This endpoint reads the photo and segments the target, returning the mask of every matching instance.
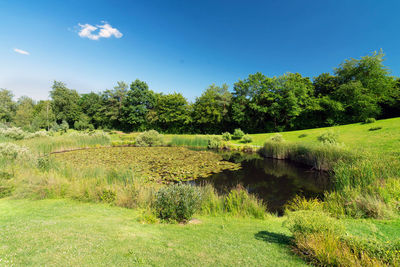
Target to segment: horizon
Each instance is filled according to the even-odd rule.
[[[332,1],[306,4],[295,1],[276,2],[253,1],[247,4],[236,1],[203,1],[195,4],[178,1],[165,3],[161,1],[141,2],[119,1],[87,1],[83,3],[72,0],[63,2],[39,1],[7,1],[0,3],[0,12],[5,26],[0,31],[3,40],[0,44],[0,57],[3,62],[0,68],[0,87],[12,91],[15,97],[28,96],[35,100],[46,100],[54,80],[61,81],[79,93],[100,92],[114,87],[120,80],[129,84],[136,79],[144,80],[152,91],[163,93],[179,92],[192,102],[211,84],[219,85],[226,83],[231,91],[233,83],[258,71],[270,77],[290,72],[312,78],[323,72],[331,72],[346,59],[361,57],[382,49],[386,55],[385,65],[389,67],[395,77],[400,75],[400,52],[396,49],[400,44],[400,39],[393,36],[400,24],[396,19],[396,11],[400,7],[400,3],[393,2],[355,1],[351,3]]]

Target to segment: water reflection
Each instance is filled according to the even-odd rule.
[[[249,154],[234,152],[221,152],[224,160],[240,163],[242,168],[236,171],[227,170],[212,175],[206,178],[198,179],[193,183],[200,184],[207,182],[212,184],[218,192],[225,193],[240,184],[246,188],[251,193],[255,194],[266,203],[270,211],[281,213],[284,205],[296,195],[301,195],[307,198],[316,197],[321,197],[324,191],[328,189],[329,183],[329,175],[324,172],[313,171],[310,167],[288,161],[264,158],[256,154]]]

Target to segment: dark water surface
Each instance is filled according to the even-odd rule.
[[[313,171],[311,167],[284,160],[277,160],[263,157],[257,154],[252,154],[233,152],[220,152],[225,160],[241,164],[241,169],[236,171],[226,170],[212,175],[205,178],[194,180],[195,184],[211,183],[219,193],[225,193],[239,184],[246,188],[248,192],[256,195],[266,203],[269,211],[281,213],[285,204],[297,195],[303,196],[307,198],[322,197],[324,191],[329,189],[329,174],[325,172]]]

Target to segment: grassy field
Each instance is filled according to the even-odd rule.
[[[195,216],[200,223],[184,225],[174,224],[143,224],[138,221],[140,211],[108,206],[103,204],[93,204],[64,200],[19,200],[1,199],[0,204],[0,266],[157,266],[306,266],[305,262],[290,251],[291,234],[282,224],[286,217],[270,217],[265,220],[225,217]],[[349,234],[380,240],[386,242],[397,238],[400,220],[358,220],[348,219],[344,221]]]
[[[339,134],[339,142],[351,148],[358,149],[364,149],[368,151],[400,156],[400,118],[393,118],[391,119],[381,120],[368,124],[363,124],[359,123],[332,127],[311,129],[285,132],[280,133],[286,141],[293,142],[318,143],[317,137],[328,131],[333,131]],[[275,135],[275,133],[267,133],[265,134],[252,134],[250,135],[253,139],[252,145],[263,145],[265,141]],[[381,129],[373,130],[369,130],[372,128],[378,128],[381,127]],[[230,141],[239,144],[239,141]]]
[[[150,266],[231,266],[235,265],[246,266],[303,266],[304,262],[291,253],[288,243],[290,238],[288,230],[282,227],[282,218],[271,218],[267,220],[245,219],[226,217],[197,217],[202,223],[185,225],[173,224],[142,224],[137,221],[139,215],[138,211],[98,204],[88,204],[65,200],[47,200],[35,201],[2,199],[0,203],[0,266]]]

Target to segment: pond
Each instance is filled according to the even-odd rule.
[[[113,147],[109,148],[94,148],[55,154],[52,156],[57,160],[67,164],[78,170],[93,169],[130,170],[150,181],[167,183],[185,181],[195,185],[211,183],[219,193],[226,193],[239,184],[246,188],[248,192],[256,195],[265,202],[270,211],[281,213],[285,204],[297,195],[301,195],[307,198],[316,197],[322,197],[325,190],[329,189],[329,177],[327,173],[315,171],[309,167],[288,161],[264,158],[255,153],[223,152],[218,152],[190,149],[182,147]]]
[[[231,170],[225,170],[211,175],[206,178],[197,179],[191,182],[198,185],[205,183],[211,183],[219,193],[225,193],[239,184],[246,188],[248,192],[256,195],[266,203],[269,210],[281,214],[283,210],[283,206],[297,195],[303,196],[306,198],[322,197],[324,191],[329,189],[329,174],[325,172],[314,171],[310,167],[289,161],[264,158],[257,154],[250,154],[234,152],[221,152],[223,159],[229,162],[237,163],[241,165],[241,169]]]

